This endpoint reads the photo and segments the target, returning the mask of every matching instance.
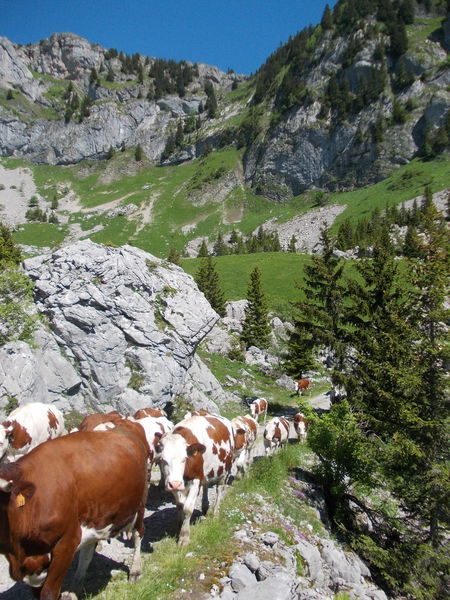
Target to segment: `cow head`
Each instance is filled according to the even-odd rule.
[[[280,426],[280,422],[279,419],[271,419],[267,424],[264,431],[264,438],[268,441],[272,441],[274,438],[279,437]]]
[[[162,437],[157,445],[156,449],[159,455],[160,466],[164,475],[166,490],[172,492],[183,491],[185,488],[185,481],[203,477],[203,454],[207,448],[203,444],[195,443],[189,444],[183,436],[178,434],[169,434]]]

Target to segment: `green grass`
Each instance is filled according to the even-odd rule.
[[[443,19],[443,16],[431,18],[425,17],[416,17],[414,24],[406,26],[409,44],[409,48],[413,51],[415,46],[422,45],[426,39],[428,39],[433,32],[441,28]]]
[[[363,217],[368,217],[375,208],[382,210],[387,206],[395,205],[423,194],[424,187],[429,184],[434,192],[442,190],[450,185],[450,156],[444,154],[439,158],[432,161],[426,161],[418,159],[411,161],[408,165],[401,167],[392,173],[387,179],[375,184],[348,192],[329,194],[329,203],[347,204],[346,210],[338,216],[332,229],[335,231],[338,225],[347,218],[354,222]]]
[[[261,530],[274,530],[288,543],[294,543],[297,532],[309,534],[309,526],[316,532],[323,530],[312,508],[295,496],[296,482],[288,482],[288,477],[292,469],[309,461],[310,451],[306,445],[292,445],[270,458],[264,458],[254,463],[244,480],[234,482],[223,501],[218,515],[214,518],[210,515],[203,521],[191,527],[191,541],[187,548],[179,548],[173,538],[167,538],[156,544],[152,554],[144,558],[143,578],[137,584],[128,584],[124,575],[110,583],[107,588],[96,595],[91,596],[92,600],[110,600],[118,598],[129,600],[180,600],[180,587],[189,591],[191,597],[200,597],[227,572],[239,550],[232,534],[245,523]],[[254,517],[267,508],[273,509],[273,522],[261,526]],[[204,581],[198,581],[199,573],[205,573]]]
[[[47,223],[28,223],[23,225],[13,233],[13,237],[16,242],[21,244],[42,247],[53,247],[63,242],[67,232],[67,228]]]
[[[222,289],[223,289],[226,300],[235,300],[245,298],[250,274],[254,267],[258,266],[261,272],[262,285],[266,294],[270,310],[279,311],[288,309],[290,301],[298,300],[300,292],[296,287],[296,283],[302,284],[305,264],[311,259],[306,255],[286,253],[259,253],[255,254],[235,255],[220,256],[215,259]],[[183,269],[193,276],[198,268],[201,259],[184,259],[182,263]]]

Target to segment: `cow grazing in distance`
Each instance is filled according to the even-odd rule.
[[[4,460],[10,462],[23,456],[40,444],[46,441],[60,436],[65,434],[64,418],[61,412],[54,406],[47,404],[35,402],[23,405],[12,411],[8,417],[0,426],[0,460]]]
[[[290,427],[288,420],[283,416],[273,418],[267,423],[264,432],[264,441],[265,451],[267,455],[271,454],[288,443]]]
[[[308,427],[308,421],[303,413],[299,412],[294,416],[294,428],[297,434],[299,441],[303,442],[306,440]]]
[[[161,408],[147,407],[149,408],[142,408],[137,410],[133,416],[137,420],[147,417],[167,417],[166,411]]]
[[[251,415],[258,423],[260,415],[264,415],[264,424],[267,418],[268,402],[265,398],[258,398],[253,401],[250,405],[250,409]]]
[[[37,596],[43,600],[57,600],[60,596],[61,586],[77,550],[80,550],[77,569],[72,587],[79,593],[98,541],[111,538],[122,532],[131,532],[134,540],[134,554],[129,578],[136,579],[141,573],[140,545],[144,532],[143,520],[147,494],[147,462],[149,451],[142,427],[124,419],[114,430],[103,432],[79,432],[43,443],[17,462],[0,466],[0,551],[7,556],[11,577],[17,581],[23,581],[34,588]],[[64,597],[74,597],[64,592]]]
[[[232,422],[234,433],[234,445],[235,449],[234,454],[234,461],[237,471],[236,477],[242,477],[247,470],[251,462],[251,453],[256,440],[258,427],[257,421],[249,415],[244,416],[240,416],[233,419]]]
[[[312,385],[312,379],[302,378],[298,380],[297,380],[295,384],[295,391],[297,395],[297,396],[302,395],[305,390],[311,389]]]
[[[167,434],[162,438],[158,449],[160,456],[160,464],[165,480],[165,489],[173,494],[178,508],[181,525],[179,537],[179,545],[188,545],[190,534],[190,520],[200,488],[203,487],[202,511],[206,513],[208,506],[208,487],[215,485],[217,490],[214,512],[216,511],[220,503],[225,485],[229,477],[233,463],[234,441],[232,424],[227,418],[217,416],[208,415],[204,416],[193,416],[180,422],[171,433]]]
[[[94,413],[86,416],[82,421],[78,427],[71,430],[71,434],[78,431],[82,432],[103,431],[114,428],[117,423],[125,419],[125,417],[115,410],[108,413]]]

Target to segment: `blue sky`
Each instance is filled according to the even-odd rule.
[[[184,59],[216,65],[223,69],[232,68],[237,72],[249,74],[257,69],[280,43],[306,25],[315,24],[321,19],[326,0],[192,0],[188,2],[178,0],[0,0],[0,34],[17,43],[35,42],[48,36],[53,32],[70,31],[83,36],[108,48],[115,47],[128,53],[139,52],[147,55],[180,60]]]

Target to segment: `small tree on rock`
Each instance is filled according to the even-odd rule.
[[[224,297],[223,292],[220,287],[219,277],[216,268],[216,264],[209,254],[202,262],[195,276],[195,280],[199,288],[204,294],[214,310],[223,318],[226,314]]]

